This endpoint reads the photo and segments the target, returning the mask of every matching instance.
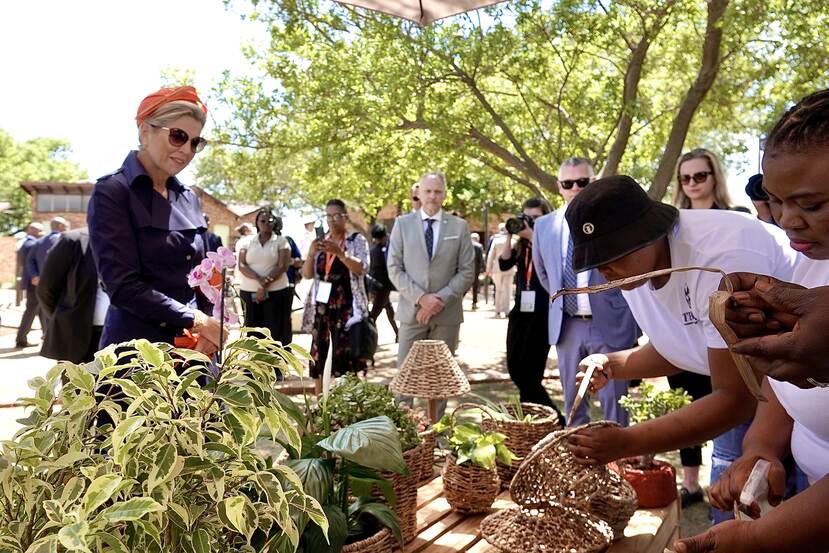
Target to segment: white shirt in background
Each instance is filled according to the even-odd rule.
[[[718,268],[727,273],[742,271],[775,276],[786,281],[791,279],[796,257],[784,232],[776,227],[763,223],[749,215],[730,211],[699,210],[680,210],[679,221],[668,237],[672,267],[701,266]],[[710,294],[718,289],[722,274],[702,271],[671,273],[668,283],[659,289],[654,289],[650,281],[633,290],[622,292],[638,324],[659,353],[672,364],[687,371],[709,375],[708,349],[726,349],[726,344],[708,317],[708,303]]]
[[[246,263],[255,273],[261,276],[269,274],[275,267],[278,261],[279,253],[284,250],[290,251],[290,245],[284,237],[273,234],[270,239],[262,246],[258,234],[253,234],[242,239],[238,247],[239,251],[246,250]],[[239,270],[238,272],[240,289],[247,292],[255,292],[261,287],[257,280],[246,276]],[[283,273],[266,288],[267,292],[285,289],[288,285],[287,273]]]
[[[791,439],[791,452],[797,464],[807,475],[810,485],[829,474],[829,392],[829,388],[818,388],[802,389],[790,383],[769,379],[769,383],[781,404],[794,422]],[[812,260],[798,253],[797,263],[791,282],[810,288],[829,285],[829,260]]]

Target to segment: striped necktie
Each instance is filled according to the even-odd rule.
[[[562,279],[564,288],[577,288],[577,279],[576,274],[573,268],[573,242],[572,235],[570,235],[568,243]],[[564,312],[568,315],[573,315],[577,313],[578,309],[577,295],[566,295],[564,298]]]

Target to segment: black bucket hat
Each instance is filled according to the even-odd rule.
[[[594,268],[617,260],[666,236],[678,220],[679,211],[672,206],[651,199],[639,184],[629,176],[612,176],[597,180],[581,191],[570,203],[565,213],[573,241],[573,265],[576,272]]]

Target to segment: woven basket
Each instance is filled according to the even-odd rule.
[[[421,443],[421,455],[420,459],[419,484],[431,480],[434,475],[434,452],[437,446],[437,435],[431,428],[419,434],[423,441]]]
[[[384,528],[372,536],[363,540],[346,545],[341,549],[341,553],[392,553],[394,540],[388,528]]]
[[[555,504],[541,506],[505,509],[484,518],[481,524],[481,535],[492,545],[505,553],[598,553],[606,550],[610,544],[613,534],[611,529],[607,523],[579,510]]]
[[[417,523],[417,487],[420,476],[422,444],[403,452],[403,457],[409,472],[407,476],[389,472],[380,472],[382,477],[391,482],[396,499],[394,510],[397,516],[404,542],[408,543],[413,540],[416,535]],[[378,497],[382,495],[381,491],[375,488],[373,494]]]
[[[533,403],[521,403],[521,408],[524,414],[532,415],[537,418],[530,422],[510,420],[498,420],[493,417],[482,419],[482,428],[487,431],[495,431],[506,435],[505,445],[517,456],[522,459],[529,454],[533,446],[550,433],[560,428],[559,412],[550,407]],[[498,472],[503,490],[507,488],[523,460],[515,460],[509,467],[498,461]],[[506,408],[511,415],[515,416],[515,407],[511,405]]]
[[[514,477],[509,489],[513,500],[520,505],[559,504],[587,512],[609,523],[617,539],[621,538],[629,520],[637,508],[637,499],[634,489],[617,474],[609,470],[606,465],[588,466],[579,464],[566,446],[566,437],[586,428],[602,427],[617,424],[609,421],[599,421],[571,429],[555,432],[540,441],[524,461]]]
[[[485,512],[489,510],[500,491],[500,480],[497,473],[497,468],[488,470],[470,463],[456,465],[456,458],[451,454],[447,454],[442,474],[443,478],[444,493],[447,501],[453,509],[464,514]]]
[[[430,399],[443,399],[462,395],[470,392],[470,385],[465,375],[455,360],[446,343],[441,340],[419,340],[414,342],[400,367],[389,386],[392,391],[400,395]]]

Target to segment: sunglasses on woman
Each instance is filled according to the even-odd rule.
[[[196,153],[202,151],[207,144],[207,140],[202,137],[196,137],[191,139],[186,131],[178,128],[171,128],[150,124],[154,128],[168,131],[168,139],[170,144],[175,147],[180,147],[189,141],[192,150]]]
[[[571,190],[576,184],[580,188],[584,188],[592,181],[588,176],[583,178],[576,179],[570,180],[560,180],[561,187],[566,190]]]
[[[713,171],[702,171],[692,174],[694,175],[678,175],[678,180],[680,184],[684,185],[688,185],[692,179],[696,184],[701,184],[707,180],[708,176],[713,174]]]

